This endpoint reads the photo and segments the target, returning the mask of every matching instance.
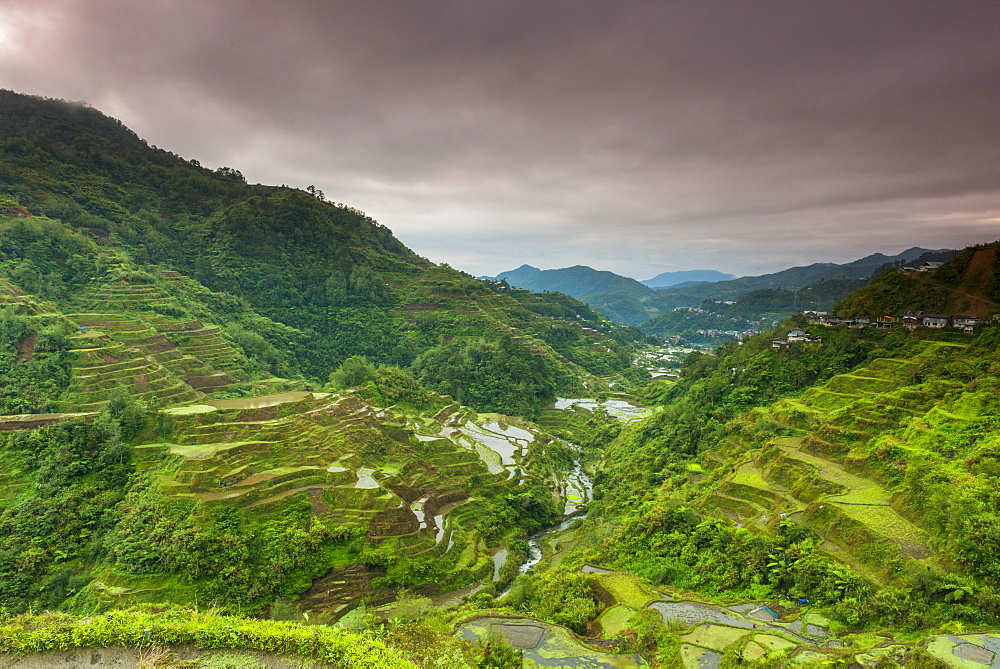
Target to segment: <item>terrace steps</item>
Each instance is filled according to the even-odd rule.
[[[743,463],[706,497],[704,502],[735,522],[760,523],[766,517],[773,521],[788,517],[820,531],[827,543],[840,549],[827,551],[838,558],[850,553],[853,561],[867,562],[867,572],[880,574],[880,580],[889,581],[916,568],[915,564],[928,565],[935,563],[926,534],[892,507],[890,495],[874,480],[847,471],[842,464],[799,448],[806,440],[798,436],[773,439],[769,446],[755,453],[753,458]]]

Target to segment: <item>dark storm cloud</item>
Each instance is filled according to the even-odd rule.
[[[36,2],[0,2],[0,87],[88,102],[121,119],[151,142],[211,165],[232,164],[257,181],[319,186],[333,199],[366,209],[421,254],[479,273],[500,271],[527,262],[546,267],[583,263],[643,278],[667,269],[713,267],[737,273],[769,270],[800,262],[846,260],[878,250],[893,252],[912,245],[954,246],[1000,238],[1000,41],[1000,4],[989,2],[479,2]]]

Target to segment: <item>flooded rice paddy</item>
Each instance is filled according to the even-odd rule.
[[[304,391],[295,391],[255,397],[204,401],[203,404],[223,410],[232,409],[255,409],[264,408],[290,402],[294,402],[318,396],[322,396],[326,394],[316,394]]]
[[[362,467],[358,469],[356,473],[359,478],[354,488],[363,489],[374,489],[379,487],[378,482],[374,479],[373,475],[375,471],[374,469]]]
[[[609,400],[601,401],[590,399],[579,399],[557,398],[553,408],[560,410],[565,410],[577,407],[590,411],[600,410],[616,418],[630,422],[640,420],[650,413],[649,409],[638,407],[624,400]]]
[[[507,616],[474,618],[461,625],[458,630],[461,637],[478,644],[485,644],[493,634],[500,634],[513,646],[521,650],[523,658],[529,666],[552,667],[585,667],[593,669],[622,669],[645,666],[642,660],[637,654],[616,655],[589,647],[579,642],[567,629],[530,618]]]

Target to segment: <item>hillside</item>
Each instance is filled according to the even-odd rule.
[[[606,271],[600,271],[586,266],[578,265],[571,267],[539,271],[532,273],[524,273],[516,270],[508,276],[500,275],[497,279],[506,278],[511,285],[537,292],[561,292],[581,300],[597,294],[610,293],[639,297],[652,294],[651,290],[636,280]]]
[[[593,308],[562,292],[536,293],[501,280],[479,280],[416,256],[365,214],[297,189],[246,184],[235,169],[210,170],[151,146],[94,109],[0,92],[0,662],[64,667],[82,663],[376,667],[659,666],[992,666],[1000,656],[1000,322],[1000,242],[964,249],[931,273],[907,274],[889,269],[839,303],[844,315],[923,309],[990,317],[970,332],[946,329],[808,324],[802,315],[707,353],[645,343],[641,329],[611,323]],[[828,278],[801,289],[762,288],[665,316],[704,327],[836,299],[868,280]],[[608,292],[589,295],[632,319],[649,304]],[[597,288],[606,278],[584,268],[572,276]],[[680,372],[651,382],[644,364]]]
[[[521,284],[529,279],[543,270],[523,263],[523,265],[514,270],[505,271],[499,274],[495,277],[481,277],[489,280],[502,281],[506,280],[510,285],[521,288]]]
[[[757,289],[741,295],[734,300],[720,301],[706,299],[698,306],[674,308],[642,324],[640,329],[645,333],[662,337],[679,336],[692,343],[723,343],[737,335],[731,333],[758,332],[782,320],[789,315],[809,310],[816,311],[829,311],[844,295],[867,284],[866,279],[827,279],[794,291],[781,289]]]
[[[671,311],[694,307],[743,321],[764,322],[785,317],[803,309],[828,310],[838,301],[867,281],[881,268],[949,259],[956,252],[947,250],[934,251],[913,247],[895,255],[873,254],[845,264],[819,263],[791,268],[774,273],[733,279],[717,273],[705,275],[709,280],[688,281],[689,273],[666,273],[652,280],[639,282],[608,272],[600,272],[584,266],[544,271],[526,265],[498,276],[497,280],[506,279],[509,284],[535,291],[559,291],[580,299],[612,321],[639,327],[647,333],[665,337],[680,336],[688,330]],[[738,309],[718,310],[710,302],[742,302]],[[725,338],[713,337],[706,340],[720,341]],[[651,282],[660,279],[660,285],[653,286]],[[757,308],[747,309],[752,303]]]
[[[570,360],[596,360],[597,374],[621,372],[629,366],[620,362],[625,345],[598,335],[597,348],[615,352],[605,363],[595,354],[593,339],[578,337],[557,353],[538,336],[552,328],[550,320],[523,308],[519,303],[464,274],[419,258],[394,238],[389,230],[354,208],[325,201],[321,195],[289,188],[247,184],[237,170],[227,167],[212,171],[144,142],[119,123],[90,108],[2,91],[0,95],[1,209],[5,214],[0,232],[0,276],[10,283],[7,294],[26,293],[41,301],[55,301],[54,312],[81,313],[100,323],[101,297],[89,293],[117,282],[148,287],[116,290],[126,296],[130,311],[152,311],[161,317],[199,319],[219,327],[227,342],[243,352],[261,374],[322,382],[345,359],[360,354],[377,363],[407,366],[434,348],[447,352],[475,339],[494,349],[514,343],[510,353],[535,369],[536,385],[515,407],[492,399],[479,404],[480,409],[532,414],[561,387],[567,392],[594,374]],[[163,296],[171,272],[183,277],[182,285],[209,296],[198,314],[177,307],[183,296]],[[422,380],[434,387],[443,371],[425,367]],[[153,301],[138,299],[142,289],[158,294]]]
[[[997,445],[1000,386],[1000,327],[985,325],[978,335],[898,328],[888,331],[817,328],[824,340],[776,352],[762,339],[750,338],[743,346],[727,345],[715,355],[689,357],[681,381],[665,390],[663,411],[625,431],[607,448],[595,494],[601,501],[601,516],[616,525],[629,517],[599,549],[609,564],[679,587],[739,597],[800,597],[823,604],[848,626],[881,625],[922,628],[957,619],[970,624],[996,624],[997,547],[993,546],[998,508],[995,496],[980,493],[994,488],[993,453]]]
[[[852,294],[836,305],[836,314],[864,314],[897,316],[910,309],[934,313],[975,316],[981,318],[1000,312],[1000,243],[995,242],[964,249],[940,267],[931,272],[905,274],[897,271],[886,272],[865,288]]]
[[[0,599],[7,613],[48,606],[71,610],[198,601],[241,613],[266,611],[283,597],[301,598],[300,610],[335,616],[362,599],[385,598],[400,589],[455,587],[490,576],[494,555],[515,537],[561,518],[574,450],[526,421],[559,393],[576,394],[644,382],[646,373],[631,367],[632,343],[643,335],[608,322],[574,299],[496,286],[414,256],[383,227],[357,211],[290,188],[249,185],[230,167],[213,172],[145,143],[117,122],[89,108],[3,92],[0,96],[0,173],[0,454],[5,465],[1,481]]]
[[[917,247],[913,247],[895,255],[876,253],[845,264],[827,263],[816,263],[805,266],[798,266],[777,272],[756,276],[748,276],[728,281],[721,281],[703,285],[663,289],[658,291],[652,303],[659,308],[673,308],[668,305],[690,306],[681,302],[696,299],[734,300],[739,296],[754,290],[767,289],[798,290],[815,283],[836,279],[869,279],[876,270],[886,265],[896,265],[918,261],[944,260],[953,253],[947,250],[934,251]]]

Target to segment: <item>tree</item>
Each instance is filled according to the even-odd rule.
[[[363,356],[352,356],[346,360],[335,370],[329,375],[329,387],[334,390],[340,390],[363,385],[377,377],[377,368]]]

